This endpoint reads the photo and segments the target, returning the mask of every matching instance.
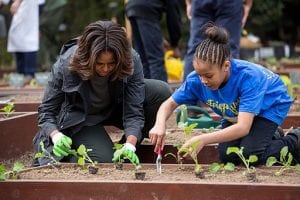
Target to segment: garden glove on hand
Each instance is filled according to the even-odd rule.
[[[67,136],[61,133],[62,132],[58,132],[52,137],[52,141],[54,145],[53,149],[53,153],[57,156],[59,157],[64,156],[68,156],[71,149],[72,139]]]
[[[116,162],[123,158],[123,159],[127,159],[130,160],[131,163],[137,166],[141,165],[138,157],[135,153],[136,149],[135,146],[130,143],[125,143],[122,148],[115,151],[113,157],[112,161],[115,162]]]

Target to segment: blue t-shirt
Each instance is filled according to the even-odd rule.
[[[279,125],[280,125],[286,116],[293,101],[287,92],[286,86],[284,85],[279,76],[266,68],[256,64],[241,60],[231,59],[230,76],[226,84],[222,88],[215,90],[211,90],[202,84],[198,74],[194,71],[190,73],[183,84],[171,95],[177,104],[183,104],[194,105],[199,101],[206,103],[210,107],[225,120],[235,123],[239,112],[246,112],[253,113],[257,116],[263,117],[272,121]]]

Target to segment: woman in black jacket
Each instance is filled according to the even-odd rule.
[[[156,113],[161,103],[170,96],[171,91],[168,85],[160,80],[144,80],[143,69],[139,55],[133,50],[122,27],[110,21],[98,21],[88,25],[81,36],[66,43],[62,48],[59,59],[53,66],[47,85],[42,103],[39,108],[39,131],[34,139],[35,151],[40,152],[40,141],[43,141],[45,148],[54,153],[57,158],[67,162],[76,162],[76,158],[68,153],[70,149],[77,149],[79,145],[83,144],[88,148],[93,150],[88,155],[94,160],[100,162],[111,162],[113,157],[113,143],[105,129],[104,125],[112,125],[124,130],[125,134],[123,149],[115,153],[115,158],[121,154],[130,158],[139,164],[139,160],[135,153],[135,147],[144,137],[148,137],[148,131],[154,124]],[[35,159],[34,165],[44,165],[51,161],[46,158]]]

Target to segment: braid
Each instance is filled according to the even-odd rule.
[[[194,59],[200,59],[204,61],[206,61],[212,64],[222,65],[226,59],[230,58],[230,48],[228,40],[228,34],[226,30],[224,28],[218,27],[210,23],[206,25],[205,33],[206,39],[201,42],[199,46],[198,46],[194,55]]]

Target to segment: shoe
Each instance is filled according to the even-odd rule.
[[[272,138],[272,140],[276,140],[281,138],[284,137],[284,133],[283,129],[279,126],[278,126]]]
[[[293,154],[295,161],[296,159],[297,163],[300,163],[300,127],[298,127],[293,129],[286,135],[289,136],[290,136],[295,143],[296,146],[294,156]]]

